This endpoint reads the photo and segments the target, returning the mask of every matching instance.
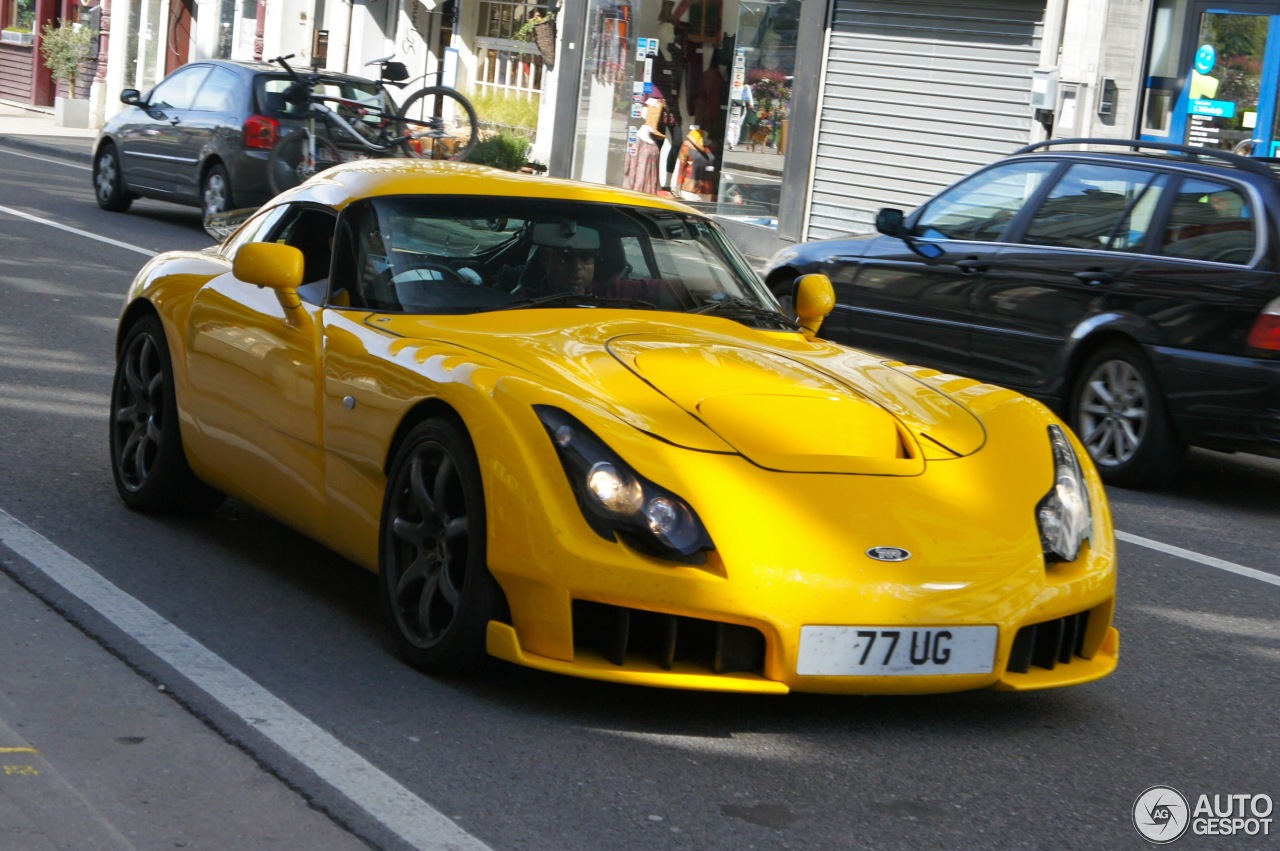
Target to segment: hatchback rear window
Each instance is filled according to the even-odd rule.
[[[323,78],[315,88],[313,92],[326,98],[326,105],[342,113],[347,112],[339,103],[356,104],[379,110],[394,111],[394,106],[376,84],[371,81]],[[277,76],[263,75],[255,79],[255,96],[259,113],[274,118],[299,118],[306,115],[306,105],[291,104],[285,98],[285,91],[293,84],[293,80],[282,74]]]

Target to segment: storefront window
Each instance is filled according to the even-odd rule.
[[[697,207],[776,228],[783,159],[786,153],[800,0],[725,2],[721,0],[643,0],[632,3],[591,0],[572,176],[584,180],[677,197]]]
[[[1142,134],[1153,136],[1169,136],[1171,119],[1182,85],[1179,64],[1189,13],[1189,0],[1158,0],[1153,15],[1153,26],[1146,89],[1144,94]]]

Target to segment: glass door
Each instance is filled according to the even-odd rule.
[[[1280,36],[1280,8],[1277,4],[1223,3],[1219,0],[1186,3],[1162,0],[1157,11],[1145,103],[1142,138],[1263,156],[1272,156],[1280,139],[1276,105],[1280,76]]]

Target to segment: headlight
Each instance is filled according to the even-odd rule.
[[[705,551],[715,548],[706,529],[691,507],[677,495],[643,478],[582,423],[564,411],[550,406],[536,405],[534,410],[551,438],[585,518],[595,532],[610,541],[620,539],[641,552],[682,563],[699,564],[705,562]]]
[[[1054,485],[1037,506],[1036,516],[1045,555],[1049,560],[1070,562],[1077,558],[1082,543],[1090,538],[1092,531],[1092,512],[1086,484],[1079,461],[1064,431],[1058,425],[1049,425],[1048,430],[1055,468]]]

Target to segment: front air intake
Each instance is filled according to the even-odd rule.
[[[766,642],[763,635],[755,628],[690,617],[665,614],[592,602],[575,600],[572,607],[575,649],[595,652],[613,664],[622,667],[644,662],[656,665],[664,670],[672,670],[677,663],[688,663],[716,674],[745,672],[763,674]]]
[[[1089,613],[1085,611],[1074,615],[1021,628],[1016,635],[1006,670],[1016,673],[1026,673],[1032,665],[1051,670],[1058,664],[1067,664],[1075,657],[1085,658],[1083,648]]]

